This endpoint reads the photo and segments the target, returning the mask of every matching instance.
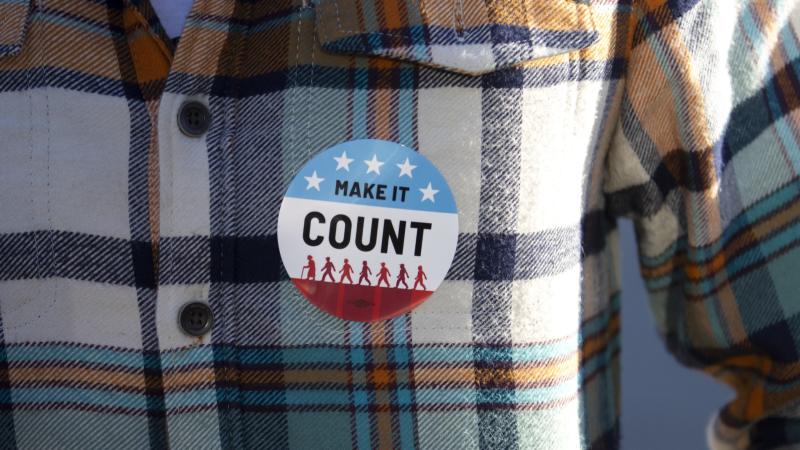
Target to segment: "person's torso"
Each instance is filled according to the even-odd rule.
[[[363,0],[196,2],[169,67],[169,45],[146,4],[138,11],[122,2],[48,1],[20,4],[0,34],[0,303],[4,383],[11,397],[2,400],[6,434],[19,448],[72,447],[274,448],[563,448],[615,446],[618,420],[618,288],[611,245],[616,230],[605,214],[600,184],[604,154],[618,110],[629,7],[615,1],[483,0]],[[307,303],[289,280],[278,253],[278,214],[288,184],[312,156],[335,145],[361,139],[392,141],[421,152],[444,174],[458,206],[458,241],[452,266],[431,299],[398,318],[367,323],[340,320]],[[215,314],[212,332],[198,339],[182,334],[178,321],[179,308],[191,301],[207,302]],[[206,104],[212,116],[209,130],[198,138],[183,135],[177,125],[179,109],[189,99]],[[407,283],[425,279],[409,265]],[[349,273],[362,275],[361,260],[353,260]]]

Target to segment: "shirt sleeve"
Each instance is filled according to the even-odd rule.
[[[709,427],[709,445],[714,449],[743,448],[771,448],[800,443],[800,210],[800,41],[800,1],[786,0],[633,0],[633,26],[617,127],[607,154],[604,184],[607,206],[612,214],[634,219],[641,266],[658,329],[669,350],[684,364],[704,371],[735,389],[736,397],[718,412]]]

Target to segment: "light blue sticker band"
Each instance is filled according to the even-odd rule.
[[[403,145],[381,140],[356,140],[342,143],[323,151],[310,160],[290,183],[286,197],[377,206],[413,210],[452,213],[457,213],[457,206],[446,180],[427,158]]]

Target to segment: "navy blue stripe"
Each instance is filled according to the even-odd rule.
[[[669,0],[666,4],[654,9],[646,14],[641,20],[634,34],[634,39],[633,44],[635,48],[651,36],[657,34],[663,29],[671,25],[679,19],[698,4],[701,0]]]
[[[136,244],[125,246],[130,259],[128,275],[144,285],[157,285],[152,245],[148,243],[153,231],[149,220],[150,216],[148,174],[150,147],[150,136],[153,126],[142,99],[143,93],[135,83],[126,83],[126,80],[135,81],[137,77],[126,36],[114,36],[113,43],[119,65],[121,80],[116,80],[116,89],[121,90],[126,98],[131,118],[128,164],[128,206],[131,237]],[[169,449],[163,376],[159,351],[160,347],[156,324],[156,308],[157,290],[140,286],[136,291],[140,325],[142,333],[142,357],[145,379],[148,422],[148,444],[151,449]],[[123,25],[122,12],[108,8],[108,22],[119,27]]]
[[[786,448],[800,443],[800,419],[780,417],[769,417],[755,423],[750,429],[749,433],[750,437],[750,445],[755,449],[767,449]]]
[[[494,124],[481,128],[481,155],[478,232],[475,277],[479,281],[474,283],[472,295],[472,336],[474,341],[508,344],[514,341],[511,334],[512,310],[512,283],[503,280],[513,279],[518,262],[528,263],[532,261],[531,254],[519,255],[520,247],[526,247],[523,236],[514,233],[518,221],[520,164],[522,148],[522,115],[524,71],[519,69],[498,71],[485,78],[482,84],[481,100],[482,122]],[[515,385],[510,373],[515,365],[512,348],[507,347],[495,353],[496,360],[490,367],[474,366],[476,405],[478,420],[478,446],[482,449],[501,448],[511,450],[519,447],[518,433],[514,412],[497,407],[497,403],[513,403]],[[474,348],[473,355],[475,362],[487,359],[484,349]]]
[[[272,282],[288,279],[280,260],[276,234],[262,237],[211,237],[211,282],[243,283],[258,282]]]
[[[796,109],[800,102],[793,105],[782,104],[777,107],[770,105],[771,100],[767,92],[781,92],[778,84],[780,79],[787,78],[791,81],[796,94],[800,91],[794,67],[800,65],[800,58],[793,60],[786,66],[767,80],[761,89],[735,107],[732,112],[723,138],[722,153],[723,163],[726,164],[744,148],[750,144],[766,130],[773,126],[775,122]],[[781,111],[782,115],[778,117],[774,115],[773,111]],[[782,94],[774,97],[783,98]]]
[[[153,289],[157,286],[153,260],[153,244],[147,241],[131,240],[63,231],[40,231],[0,235],[0,280],[37,279],[55,277]],[[187,284],[211,282],[242,283],[287,281],[288,276],[282,265],[275,234],[241,237],[220,236],[166,237],[160,240],[160,284]],[[447,276],[448,280],[510,281],[517,279],[528,279],[560,272],[578,261],[580,250],[579,233],[576,227],[521,234],[483,233],[462,233],[452,266]],[[584,254],[591,254],[604,248],[606,235],[613,230],[613,224],[601,222],[599,211],[584,221]],[[514,256],[518,253],[536,263],[516,265]],[[41,242],[53,242],[52,251],[49,244],[43,254]],[[557,242],[558,251],[542,251],[551,248]],[[476,254],[482,255],[476,265]]]
[[[47,8],[45,9],[37,10],[33,17],[36,20],[41,20],[38,14],[54,17],[59,17],[85,25],[107,31],[111,34],[114,39],[124,35],[125,32],[123,27],[104,21],[93,20],[85,16],[76,14],[61,10]]]
[[[617,229],[616,219],[611,215],[607,209],[596,210],[585,213],[581,222],[581,239],[583,247],[582,257],[585,257],[600,253],[606,248],[608,235]]]
[[[511,234],[503,234],[483,233],[478,236],[476,253],[482,257],[476,259],[474,277],[475,280],[497,281],[512,280],[515,271],[517,235]]]
[[[550,230],[538,233],[514,234],[481,233],[477,234],[460,234],[459,241],[465,243],[467,251],[457,253],[453,265],[458,266],[462,257],[475,259],[474,254],[482,255],[476,261],[473,275],[465,272],[470,266],[460,269],[453,268],[446,278],[455,280],[510,281],[520,279],[528,279],[560,272],[579,262],[581,245],[577,227],[573,229]],[[244,283],[286,281],[288,277],[280,259],[276,235],[252,237],[212,237],[210,245],[211,282]],[[172,282],[185,282],[184,277],[191,277],[197,281],[196,276],[175,267]],[[559,251],[541,251],[545,249],[552,249],[554,243],[558,243]],[[525,256],[526,260],[519,263],[516,257],[517,253]],[[468,244],[477,241],[477,248]]]
[[[153,263],[154,259],[153,247],[150,242],[132,241],[130,242],[134,276],[134,282],[137,287],[152,288],[156,288],[156,276]]]
[[[213,96],[242,98],[279,92],[288,88],[290,83],[296,87],[316,87],[353,91],[351,80],[355,78],[367,80],[364,84],[355,88],[372,89],[380,88],[391,89],[411,89],[445,87],[486,87],[501,88],[544,87],[572,81],[620,79],[623,75],[626,63],[624,59],[614,59],[607,61],[571,61],[567,63],[545,67],[523,68],[510,68],[479,76],[464,75],[413,64],[403,64],[394,69],[377,69],[312,66],[306,65],[292,68],[285,71],[273,72],[245,78],[224,76],[208,77],[176,73],[171,75],[166,90],[178,94],[190,95],[199,91],[210,92]],[[418,85],[411,85],[400,75],[410,68],[414,68],[419,72],[413,78],[418,81]]]
[[[497,23],[493,23],[472,27],[467,27],[457,33],[455,28],[426,25],[418,25],[388,30],[378,30],[355,34],[336,40],[327,41],[323,45],[326,50],[336,52],[371,52],[386,51],[396,48],[401,50],[406,47],[417,45],[462,45],[489,44],[493,45],[518,44],[521,48],[535,46],[543,46],[566,49],[586,48],[598,39],[599,35],[595,30],[543,30]],[[416,39],[415,36],[425,36],[424,40]],[[384,44],[379,46],[372,44],[378,42]]]
[[[54,87],[92,93],[121,97],[126,96],[130,99],[142,99],[142,95],[131,95],[135,86],[128,83],[124,83],[117,79],[87,74],[69,69],[47,66],[43,66],[27,70],[12,70],[0,71],[0,92],[17,91],[46,87]]]
[[[202,20],[216,23],[227,27],[232,25],[233,32],[243,34],[250,34],[250,28],[261,24],[296,14],[302,13],[310,8],[306,6],[294,6],[269,12],[261,16],[255,16],[251,17],[246,14],[236,13],[230,17],[205,13],[192,18],[196,20]],[[247,3],[255,3],[261,0],[238,0],[238,4]],[[253,34],[264,33],[264,29],[258,29],[252,32]],[[291,27],[292,23],[286,22],[286,27]]]
[[[415,67],[420,73],[413,78],[418,80],[419,86],[411,86],[399,76],[391,76],[392,69],[355,69],[313,66],[300,66],[285,71],[273,72],[245,78],[222,76],[206,76],[172,73],[165,90],[176,94],[193,95],[200,91],[207,92],[219,97],[243,98],[283,91],[289,87],[289,80],[295,80],[299,87],[315,87],[352,90],[350,81],[355,75],[369,81],[362,88],[410,89],[444,87],[486,87],[503,88],[544,87],[570,81],[620,79],[624,72],[625,62],[622,58],[606,61],[571,61],[565,64],[525,69],[513,68],[495,71],[481,76],[470,76],[410,64],[400,66],[397,71]],[[135,83],[49,66],[26,70],[0,71],[0,92],[19,91],[31,88],[54,87],[84,92],[123,97],[133,100],[145,100],[144,95]],[[313,83],[310,75],[314,71]]]
[[[0,280],[29,279],[56,277],[132,286],[135,279],[129,241],[122,239],[62,231],[37,231],[0,235],[0,250],[3,256],[0,260]]]

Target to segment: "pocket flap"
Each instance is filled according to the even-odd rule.
[[[593,24],[590,7],[579,0],[319,0],[315,8],[317,36],[324,50],[333,53],[360,54],[407,60],[439,68],[467,74],[478,75],[534,59],[587,47],[599,38]]]
[[[0,57],[17,54],[22,48],[27,28],[31,8],[31,4],[30,0],[2,0],[0,3]]]

